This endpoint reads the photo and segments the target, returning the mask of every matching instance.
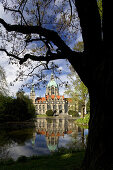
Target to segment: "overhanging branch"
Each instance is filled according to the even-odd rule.
[[[5,49],[0,49],[0,51],[5,52],[7,55],[8,56],[12,57],[18,60],[21,60],[21,58],[15,55],[10,53]]]
[[[59,59],[65,59],[66,57],[60,53],[51,53],[47,55],[49,56],[39,56],[28,54],[24,54],[26,55],[22,58],[19,57],[15,55],[10,53],[5,49],[0,49],[0,51],[5,52],[7,55],[8,56],[12,57],[20,61],[18,62],[21,64],[22,64],[28,60],[29,59],[31,59],[33,61],[47,61],[45,62],[49,63],[49,61]]]
[[[71,50],[66,44],[60,37],[57,32],[43,28],[39,26],[37,26],[13,25],[7,24],[4,20],[0,18],[0,23],[5,27],[8,32],[15,31],[19,33],[30,35],[31,34],[36,34],[41,36],[39,37],[43,37],[42,39],[45,43],[45,44],[48,49],[48,50],[45,56],[39,56],[28,54],[24,54],[26,55],[22,58],[19,58],[19,57],[12,54],[10,55],[5,49],[4,52],[5,52],[9,55],[7,56],[11,56],[19,60],[20,62],[21,65],[29,59],[33,60],[34,61],[46,61],[47,63],[52,60],[61,59],[68,59],[73,66],[74,63],[74,68],[76,69],[78,73],[80,73],[82,69],[84,73],[84,71],[87,67],[86,65],[87,63],[84,64],[84,61],[86,57],[86,54],[85,56],[83,52],[79,53]],[[56,53],[52,53],[49,49],[51,48],[47,46],[49,42],[53,42],[58,48],[57,47]]]
[[[45,37],[48,41],[52,41],[58,48],[60,50],[66,55],[66,57],[70,55],[68,54],[72,51],[65,43],[60,37],[57,32],[54,32],[56,31],[46,29],[39,26],[34,26],[18,25],[13,25],[7,24],[4,20],[0,18],[0,23],[5,27],[8,32],[15,31],[19,33],[26,34],[39,34],[41,36]]]

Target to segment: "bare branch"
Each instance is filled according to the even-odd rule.
[[[8,7],[4,7],[4,10],[6,10],[19,13],[21,16],[26,25],[28,25],[22,13],[18,8],[18,10],[9,8]],[[22,24],[22,23],[21,22],[21,24]]]
[[[72,17],[72,7],[71,0],[69,0],[69,4],[71,9],[71,19]]]
[[[20,61],[19,63],[22,64],[28,60],[29,59],[33,60],[34,61],[47,61],[48,64],[50,62],[48,61],[59,59],[65,59],[65,55],[64,57],[59,51],[58,55],[57,53],[50,53],[46,56],[38,56],[29,54],[25,54],[24,58],[21,58],[15,55],[10,53],[5,49],[0,49],[0,51],[2,51],[6,53],[8,57],[9,56],[10,56]]]
[[[40,15],[40,11],[38,1],[36,4],[38,13],[39,19],[39,26],[41,26],[41,22]]]
[[[6,56],[10,56],[16,59],[20,60],[22,59],[17,56],[6,51],[8,50],[4,49],[0,49],[0,51],[4,52],[8,55]]]
[[[48,61],[59,59],[65,59],[67,58],[60,53],[59,54],[57,53],[51,53],[46,56],[37,56],[29,54],[27,54],[23,57],[25,58],[21,58],[20,63],[21,64],[22,64],[28,60],[29,59],[33,60],[34,61],[47,61],[48,64],[50,62]]]

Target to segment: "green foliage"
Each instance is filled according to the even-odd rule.
[[[7,113],[9,113],[10,112],[12,104],[13,99],[11,97],[3,96],[1,93],[0,96],[0,122],[3,122],[9,120],[7,119],[12,119],[11,115]]]
[[[53,116],[54,114],[55,113],[51,110],[47,110],[46,113],[47,116]]]
[[[73,116],[74,117],[79,117],[79,116],[78,112],[71,110],[70,111],[69,109],[68,114]]]
[[[6,161],[0,161],[0,170],[28,170],[30,169],[35,170],[37,169],[42,170],[46,169],[47,170],[68,170],[75,169],[79,170],[81,169],[81,165],[84,158],[84,151],[78,151],[80,152],[68,153],[58,153],[48,156],[35,156],[28,158],[27,157],[23,159],[23,158],[18,161],[12,161],[12,162],[9,167],[9,163]],[[25,159],[25,164],[24,162]]]
[[[103,15],[102,0],[97,0],[98,9],[99,9],[100,18],[102,19]]]
[[[5,96],[1,95],[0,96],[0,122],[15,121],[25,121],[30,119],[35,118],[35,110],[34,105],[33,105],[31,100],[26,96],[22,95],[20,99],[20,97],[17,97],[17,99],[13,99],[10,97]]]
[[[78,101],[80,103],[78,104],[85,105],[85,100],[87,99],[88,95],[88,90],[87,88],[81,80],[79,76],[75,71],[71,65],[70,68],[71,73],[67,75],[69,76],[68,77],[70,81],[66,88],[67,88],[65,92],[65,94],[69,95],[72,99],[72,102],[75,106]]]
[[[76,122],[76,123],[84,125],[88,125],[90,117],[90,114],[86,114],[84,118],[77,119]]]
[[[76,51],[81,52],[84,50],[84,43],[80,41],[81,42],[79,42],[75,45],[73,49]]]

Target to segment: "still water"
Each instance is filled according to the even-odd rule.
[[[19,130],[10,130],[6,129],[4,130],[0,130],[0,158],[6,158],[10,157],[16,160],[18,157],[23,156],[27,156],[27,157],[35,155],[42,155],[51,154],[51,153],[56,151],[60,148],[64,147],[65,148],[73,148],[80,149],[85,147],[86,145],[86,137],[88,134],[88,129],[85,129],[81,128],[75,124],[73,119],[61,118],[50,119],[48,118],[38,118],[35,123],[35,128],[23,129],[23,128]]]

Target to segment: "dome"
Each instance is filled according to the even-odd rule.
[[[53,87],[57,87],[57,83],[55,82],[53,74],[51,74],[51,79],[48,84],[47,86],[50,87],[55,86]]]
[[[57,83],[53,80],[52,80],[48,83],[48,87],[53,87],[51,86],[57,87]]]
[[[52,152],[56,150],[57,150],[57,145],[50,145],[52,144],[48,145],[48,149]]]

